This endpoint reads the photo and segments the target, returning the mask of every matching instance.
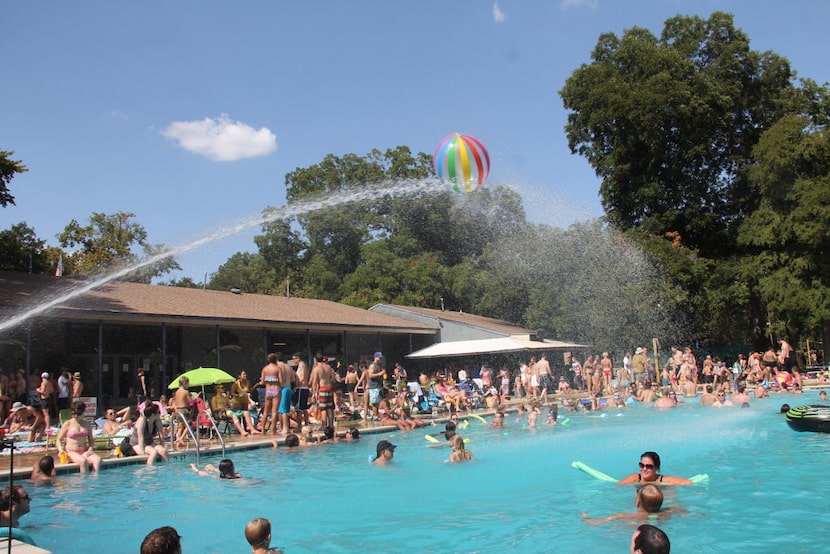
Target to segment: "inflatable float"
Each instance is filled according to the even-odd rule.
[[[619,480],[592,468],[586,464],[575,460],[570,466],[581,471],[599,480],[613,483],[617,483]],[[694,483],[697,484],[710,480],[708,474],[699,474],[688,478]]]
[[[790,428],[796,431],[803,432],[809,432],[830,433],[830,406],[818,405],[805,405],[792,408],[786,413],[786,421]]]
[[[8,538],[10,534],[12,539],[20,541],[28,544],[33,546],[37,546],[35,542],[31,536],[23,530],[19,528],[0,527],[0,538]]]

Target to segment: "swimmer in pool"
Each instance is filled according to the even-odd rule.
[[[642,524],[636,529],[631,538],[630,549],[630,554],[642,554],[646,553],[653,554],[669,554],[671,546],[668,536],[660,529],[649,524]]]
[[[376,450],[376,455],[372,461],[376,465],[384,465],[392,461],[394,457],[394,451],[397,446],[386,440],[382,440],[377,443]]]
[[[256,518],[247,523],[244,531],[246,539],[250,545],[253,554],[282,554],[282,550],[275,550],[270,548],[270,543],[272,538],[271,533],[271,523],[268,519],[262,518]]]
[[[693,485],[691,480],[679,477],[660,474],[660,456],[655,452],[648,451],[641,454],[639,465],[640,471],[622,479],[616,483],[619,486],[623,485],[652,483],[666,485]]]
[[[504,413],[498,410],[494,415],[492,425],[493,429],[502,429],[504,420]]]
[[[655,484],[646,484],[639,489],[635,497],[635,505],[637,509],[635,512],[626,512],[616,513],[603,518],[590,519],[586,512],[582,512],[582,516],[586,523],[590,525],[598,525],[619,519],[628,519],[643,520],[652,517],[656,517],[662,521],[666,519],[673,513],[678,513],[685,510],[666,508],[662,508],[664,497],[662,491]]]
[[[190,468],[196,473],[201,476],[211,476],[220,479],[237,479],[242,478],[241,474],[235,472],[234,463],[229,459],[224,459],[219,462],[218,468],[209,463],[201,470],[193,463],[190,464]],[[212,473],[216,473],[219,475],[212,475]]]
[[[449,457],[449,461],[452,463],[468,461],[474,459],[473,453],[465,448],[464,440],[460,435],[454,435],[450,441],[449,440],[452,451]]]

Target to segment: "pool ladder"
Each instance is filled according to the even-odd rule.
[[[188,434],[195,444],[196,464],[200,464],[200,439],[198,429],[195,432],[188,421],[179,412],[174,412],[171,417],[170,426],[171,431],[170,436],[172,445],[175,446],[176,436],[176,423],[177,421],[183,424]],[[202,416],[204,415],[211,428],[211,435],[215,432],[221,443],[222,454],[222,458],[225,458],[225,440],[210,412],[206,410],[202,410],[197,415],[197,422],[201,420]]]

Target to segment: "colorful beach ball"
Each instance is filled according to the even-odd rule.
[[[433,158],[433,166],[438,177],[458,192],[472,192],[481,188],[489,173],[490,167],[489,154],[481,142],[473,136],[454,133],[444,138],[439,144],[435,151]]]

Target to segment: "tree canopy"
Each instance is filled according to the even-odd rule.
[[[721,253],[735,243],[733,230],[737,222],[757,207],[755,189],[747,179],[746,169],[759,136],[784,113],[793,75],[787,60],[771,52],[752,51],[748,36],[734,27],[732,15],[716,12],[707,21],[697,17],[676,16],[666,22],[660,38],[643,28],[630,28],[620,37],[609,33],[601,36],[591,56],[593,61],[575,70],[559,93],[569,114],[566,132],[572,152],[584,155],[602,180],[600,195],[609,222],[623,230],[635,228],[656,235],[680,231],[685,244],[707,256]]]
[[[10,204],[15,205],[15,199],[9,189],[9,184],[16,174],[23,173],[29,170],[18,160],[11,159],[15,152],[0,150],[0,206],[5,207]]]
[[[63,260],[67,274],[90,275],[127,266],[134,263],[142,257],[156,256],[165,250],[161,245],[152,245],[147,240],[147,233],[143,226],[133,221],[135,214],[126,212],[119,212],[115,214],[92,213],[88,225],[82,225],[73,219],[58,236],[62,248],[79,248]],[[153,278],[166,273],[173,269],[180,269],[178,263],[170,256],[156,263],[131,273],[126,279],[130,280],[149,283]],[[133,250],[139,246],[141,250],[141,256]]]

